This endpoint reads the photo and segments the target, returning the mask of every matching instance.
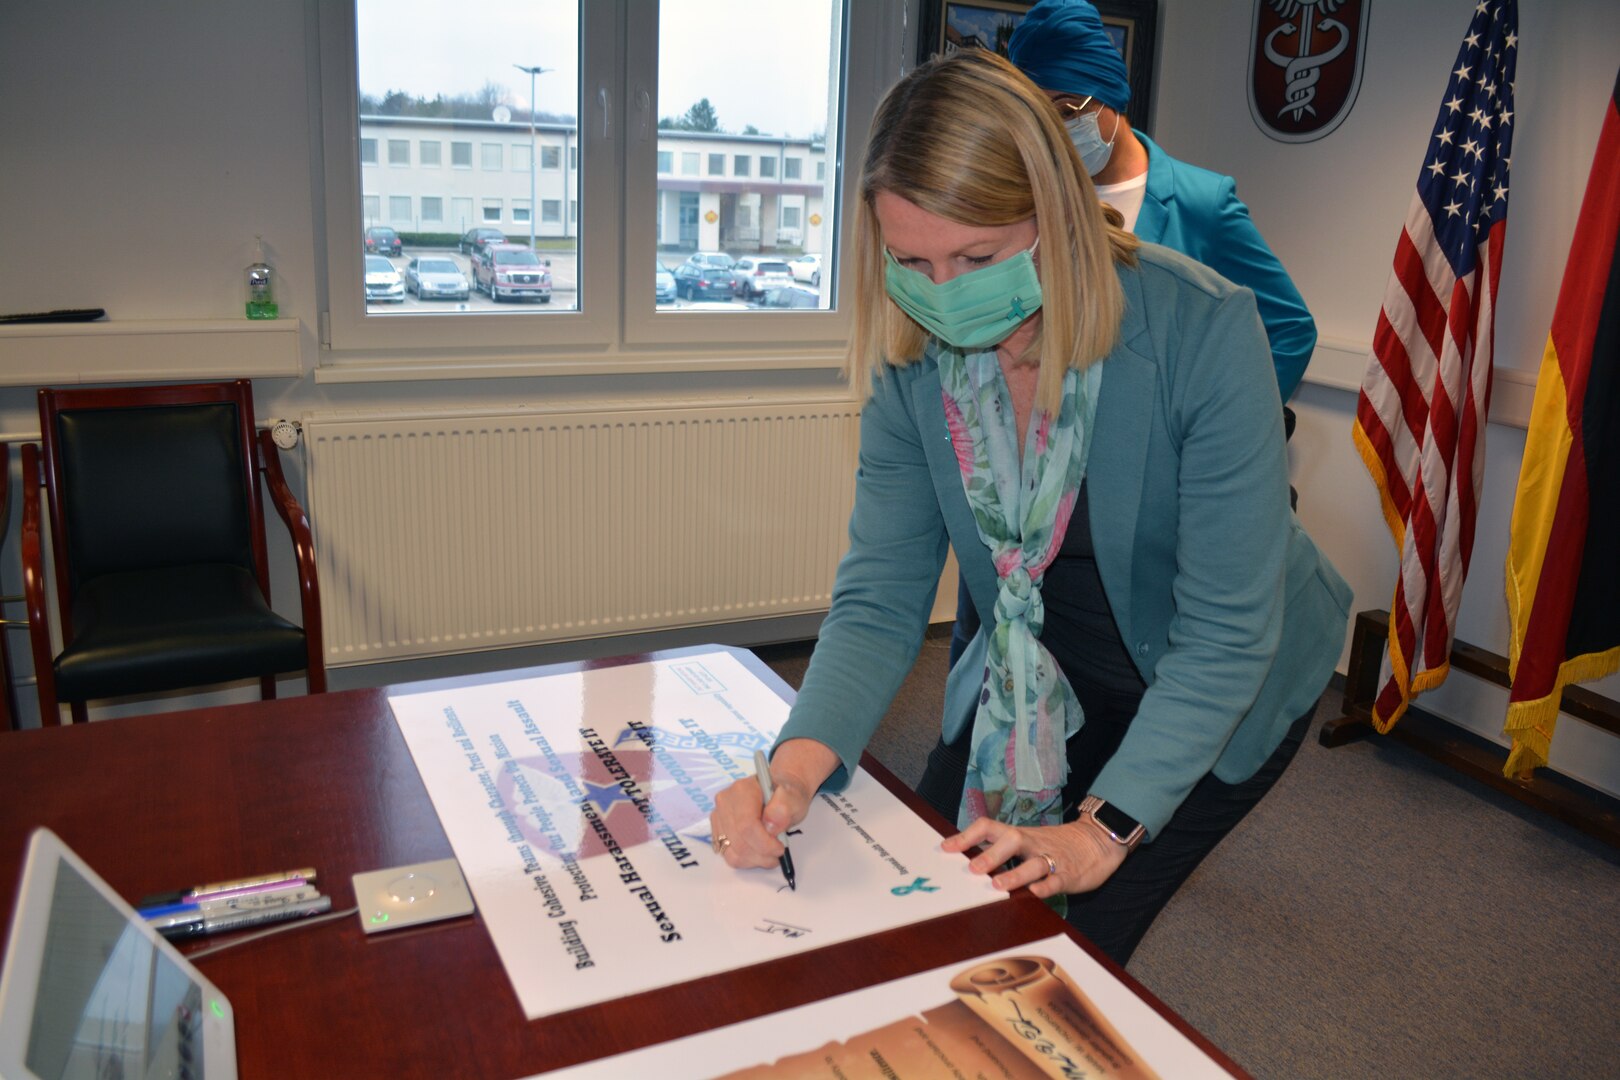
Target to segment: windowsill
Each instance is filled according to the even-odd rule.
[[[302,324],[299,319],[255,320],[242,319],[118,320],[96,322],[29,324],[0,327],[4,359],[0,361],[0,385],[27,386],[136,380],[160,381],[230,377],[298,377],[302,372],[301,346]]]
[[[718,354],[711,352],[582,354],[537,358],[532,354],[468,356],[403,360],[329,359],[315,369],[314,378],[317,384],[429,381],[515,377],[681,373],[738,370],[839,370],[845,362],[845,350],[841,348],[784,352],[751,351],[739,354]]]

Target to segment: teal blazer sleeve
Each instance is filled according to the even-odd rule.
[[[1281,399],[1286,402],[1298,386],[1318,340],[1315,323],[1299,291],[1254,224],[1246,205],[1238,198],[1234,179],[1172,158],[1146,136],[1136,134],[1149,153],[1148,183],[1135,231],[1141,240],[1164,245],[1184,254],[1253,292],[1269,343]]]
[[[862,410],[859,459],[854,506],[848,527],[849,550],[838,566],[829,615],[824,621],[806,675],[778,742],[806,736],[830,746],[843,762],[824,787],[837,792],[847,784],[863,750],[916,659],[925,634],[948,547],[948,539],[907,376],[908,371],[888,371]],[[937,394],[932,402],[943,433],[943,409]]]

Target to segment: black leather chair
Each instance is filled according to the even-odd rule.
[[[39,401],[43,451],[30,444],[23,451],[24,511],[22,546],[25,585],[42,723],[59,723],[59,703],[70,703],[74,722],[87,720],[86,701],[258,677],[264,698],[275,697],[275,675],[306,669],[310,693],[325,691],[318,587],[308,518],[289,491],[268,432],[256,436],[250,383],[237,382],[132,388],[40,390]],[[260,476],[292,537],[298,565],[303,629],[271,611]],[[46,608],[39,497],[42,456],[63,650],[53,655]]]
[[[8,636],[4,629],[14,626],[26,625],[24,621],[0,618],[0,732],[15,729],[16,704],[14,695]],[[9,503],[10,461],[10,446],[0,443],[0,544],[9,536],[10,508]],[[15,601],[17,597],[0,597],[0,603],[9,603]]]

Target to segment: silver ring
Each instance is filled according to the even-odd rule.
[[[717,833],[712,840],[711,845],[717,854],[723,854],[724,850],[731,845],[732,841],[726,835]]]
[[[1048,876],[1058,876],[1059,872],[1055,860],[1048,854],[1042,854],[1042,857],[1046,863],[1048,870]]]

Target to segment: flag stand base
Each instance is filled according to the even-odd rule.
[[[1503,776],[1508,750],[1420,708],[1411,705],[1387,736],[1616,848],[1620,848],[1620,800],[1545,768],[1523,779]],[[1344,691],[1344,716],[1323,724],[1318,741],[1325,747],[1336,747],[1374,733],[1370,718],[1388,629],[1388,611],[1370,609],[1356,615]],[[1564,690],[1560,711],[1620,736],[1620,703],[1572,685]],[[1511,686],[1506,658],[1455,639],[1451,656],[1451,668],[1506,688]]]

